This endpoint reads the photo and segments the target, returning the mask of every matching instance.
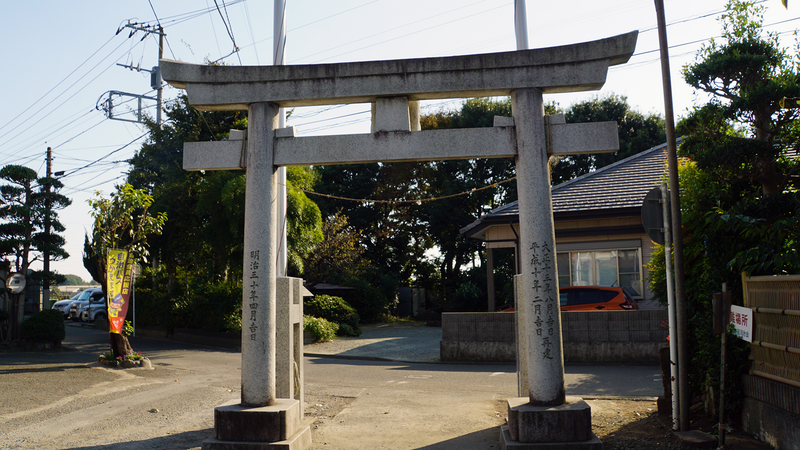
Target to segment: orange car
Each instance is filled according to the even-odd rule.
[[[568,286],[559,289],[560,295],[560,307],[561,311],[577,311],[634,310],[639,309],[638,305],[628,293],[623,288],[617,287],[595,286]],[[512,307],[511,308],[503,309],[502,312],[514,312],[516,308]]]
[[[634,310],[639,309],[638,305],[628,293],[622,287],[590,286],[567,286],[559,289],[560,295],[560,310],[565,311],[611,310]]]

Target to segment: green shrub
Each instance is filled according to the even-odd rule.
[[[339,325],[322,318],[312,317],[314,316],[304,315],[303,321],[304,325],[304,331],[310,332],[314,338],[314,342],[324,342],[332,340],[336,337],[337,332],[339,328]]]
[[[57,341],[61,341],[65,339],[65,327],[63,314],[60,310],[47,309],[35,314],[23,322],[21,330],[23,339],[37,341],[47,341],[52,342]]]
[[[137,325],[161,327],[169,331],[179,328],[191,328],[211,331],[241,333],[242,284],[238,282],[226,281],[211,281],[182,269],[177,270],[171,292],[167,291],[168,275],[163,269],[155,272],[156,289],[152,288],[153,269],[147,268],[142,276],[137,279],[136,291],[137,311]],[[131,313],[129,308],[129,320]]]
[[[341,336],[359,336],[361,332],[359,325],[360,318],[356,310],[341,298],[327,295],[317,295],[304,302],[304,314],[324,319],[339,324],[339,330],[338,334]]]
[[[357,279],[347,280],[346,285],[356,289],[349,297],[351,304],[358,312],[363,323],[371,323],[380,322],[383,315],[390,313],[391,311],[392,302],[386,297],[382,291],[371,282],[366,279],[358,278]]]
[[[361,329],[353,329],[349,324],[345,323],[341,323],[337,332],[337,336],[346,336],[344,337],[351,336],[356,337],[361,334]]]

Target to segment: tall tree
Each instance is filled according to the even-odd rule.
[[[425,202],[422,209],[423,219],[429,233],[441,256],[438,260],[441,292],[446,298],[456,290],[461,280],[462,269],[478,255],[482,245],[477,241],[468,239],[460,235],[459,230],[490,210],[516,199],[516,181],[505,182],[516,176],[513,159],[499,158],[495,159],[477,159],[435,162],[427,165],[425,197],[432,199],[445,199]],[[479,98],[465,101],[458,112],[441,112],[420,118],[423,129],[492,127],[495,116],[511,116],[511,103],[509,98],[498,100]],[[503,183],[489,189],[483,189],[496,183]]]
[[[708,94],[709,102],[694,109],[678,126],[678,132],[686,137],[678,153],[687,158],[679,167],[686,275],[686,298],[691,359],[690,381],[696,394],[716,388],[719,378],[719,346],[717,337],[712,335],[711,295],[726,281],[735,303],[740,304],[742,297],[741,272],[748,271],[755,275],[797,273],[800,269],[797,244],[800,233],[800,213],[798,141],[800,125],[798,109],[781,109],[782,99],[800,97],[800,81],[796,57],[782,50],[777,35],[763,31],[763,7],[749,1],[730,0],[722,17],[723,38],[703,47],[696,62],[684,68],[684,79],[701,93]],[[729,418],[739,413],[741,393],[740,374],[748,369],[747,347],[736,341],[729,343],[726,395]],[[653,255],[653,291],[664,293],[663,259]]]
[[[573,155],[560,158],[552,169],[551,178],[554,185],[585,174],[648,149],[665,142],[665,124],[663,118],[654,114],[645,115],[632,110],[625,96],[611,95],[573,104],[564,112],[566,121],[572,123],[611,121],[616,121],[618,126],[619,150],[613,153]]]
[[[683,153],[697,163],[700,169],[715,174],[719,179],[746,189],[753,185],[759,185],[762,195],[769,196],[779,195],[798,181],[798,166],[782,157],[790,149],[797,151],[798,128],[796,122],[800,114],[798,108],[782,108],[785,98],[795,99],[800,97],[800,79],[796,59],[781,48],[777,33],[767,33],[762,30],[764,8],[748,1],[730,1],[723,17],[723,44],[715,40],[701,50],[701,60],[684,68],[684,77],[691,86],[710,95],[713,100],[695,110],[683,121],[684,131],[690,135],[681,148]]]
[[[158,251],[157,259],[165,267],[169,281],[167,287],[170,291],[179,266],[191,267],[213,279],[224,278],[229,271],[241,273],[241,251],[233,242],[239,242],[241,236],[234,216],[242,211],[239,203],[220,202],[218,193],[222,193],[232,200],[243,200],[244,185],[240,173],[211,172],[207,175],[200,172],[189,172],[182,169],[183,147],[184,142],[223,140],[231,129],[242,129],[246,127],[245,113],[237,111],[201,112],[189,106],[184,94],[166,108],[166,124],[161,126],[151,121],[147,123],[150,134],[148,140],[132,159],[128,181],[134,188],[143,189],[153,197],[152,211],[167,213],[172,219],[165,225],[162,235],[151,238],[151,245]],[[229,226],[219,227],[218,219],[225,216],[235,220]],[[222,207],[215,210],[208,209],[209,203]],[[220,228],[228,230],[232,236],[219,232]],[[204,195],[205,205],[199,202],[200,195]]]
[[[287,189],[287,232],[288,268],[289,276],[302,276],[304,272],[304,262],[308,257],[315,246],[323,240],[323,224],[320,209],[304,192],[312,189],[317,175],[313,168],[295,166],[287,168],[287,182],[289,189]]]
[[[98,194],[89,203],[92,208],[93,232],[91,244],[88,249],[92,253],[84,255],[84,263],[93,262],[93,266],[87,265],[87,269],[101,284],[106,298],[108,299],[107,272],[108,264],[106,254],[108,249],[124,249],[129,251],[136,262],[147,262],[149,255],[148,236],[160,234],[168,217],[162,212],[151,216],[149,209],[153,203],[153,198],[143,190],[134,188],[129,184],[125,184],[107,198],[103,198]],[[109,333],[111,347],[114,357],[129,355],[132,350],[126,337],[119,333]]]
[[[71,200],[57,192],[63,187],[61,182],[51,177],[37,178],[36,172],[29,168],[17,165],[8,165],[0,169],[0,179],[8,182],[0,187],[0,257],[9,256],[13,259],[15,271],[23,274],[27,277],[30,264],[40,258],[43,253],[48,253],[53,261],[68,258],[68,253],[63,250],[64,238],[58,234],[66,230],[58,219],[57,211],[71,204]],[[14,307],[12,336],[18,338],[24,311],[24,295],[20,295]],[[63,280],[63,276],[51,272],[37,271],[32,274],[34,279],[40,282],[46,279],[55,285]],[[45,225],[49,220],[50,232],[46,234]]]

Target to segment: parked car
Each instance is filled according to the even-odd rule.
[[[53,304],[52,309],[56,309],[60,311],[64,314],[64,318],[67,319],[69,316],[70,307],[73,302],[77,300],[81,293],[76,293],[73,297],[69,299],[61,300],[57,301]]]
[[[77,299],[71,303],[69,311],[69,318],[74,321],[79,321],[81,309],[93,299],[97,300],[103,297],[102,289],[98,288],[92,288],[84,290]]]
[[[104,297],[97,299],[92,299],[89,303],[84,306],[80,312],[80,320],[86,322],[93,322],[96,320],[107,320],[107,314],[106,301]]]
[[[560,295],[560,305],[562,311],[612,310],[635,310],[640,308],[636,302],[626,290],[620,287],[594,286],[567,286],[559,289]]]
[[[618,287],[596,286],[568,286],[559,288],[560,300],[560,311],[567,311],[622,310],[635,310],[639,309],[638,305],[631,295],[624,288]],[[501,310],[504,312],[514,312],[516,308],[513,307]]]

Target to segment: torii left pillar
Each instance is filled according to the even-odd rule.
[[[274,160],[275,131],[278,126],[279,105],[267,102],[248,104],[248,127],[245,156],[247,169],[245,207],[242,327],[242,384],[241,401],[233,401],[216,408],[214,412],[214,438],[203,441],[202,450],[257,449],[305,449],[311,446],[310,427],[303,421],[301,400],[290,398],[276,398],[276,303],[277,227],[278,175]]]

